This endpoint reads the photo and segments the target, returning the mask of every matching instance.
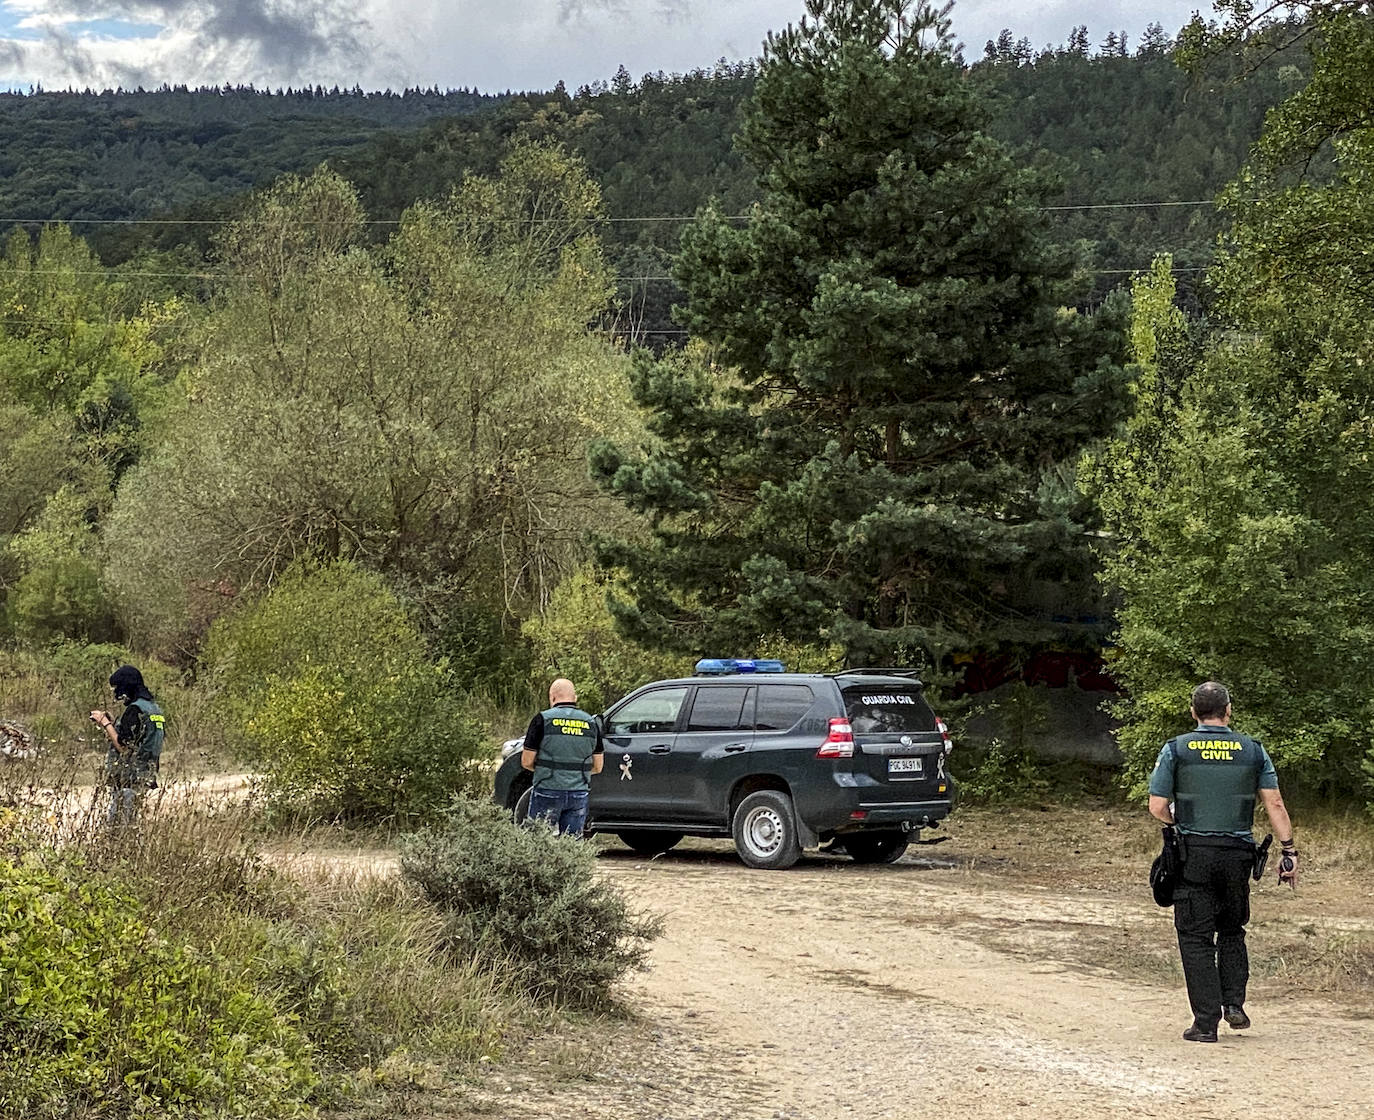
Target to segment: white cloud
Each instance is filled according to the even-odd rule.
[[[476,87],[485,90],[548,88],[561,79],[571,88],[613,75],[621,63],[636,77],[650,71],[683,71],[712,65],[717,59],[757,57],[767,32],[798,20],[803,12],[802,0],[0,0],[0,12],[21,29],[0,42],[0,81],[39,81],[48,87],[177,84],[336,85]],[[1174,33],[1197,5],[1170,0],[1054,0],[1010,6],[1003,0],[964,0],[954,9],[954,29],[972,60],[1004,25],[1039,46],[1064,41],[1073,25],[1086,23],[1096,44],[1110,31],[1126,30],[1135,42],[1147,23],[1157,20]],[[111,35],[108,22],[91,27],[94,20],[157,28],[153,34]]]

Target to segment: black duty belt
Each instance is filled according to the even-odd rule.
[[[1255,845],[1253,841],[1242,837],[1232,836],[1192,833],[1183,833],[1187,847],[1204,847],[1243,850],[1249,852],[1254,851]]]

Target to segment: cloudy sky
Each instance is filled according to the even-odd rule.
[[[260,87],[309,84],[400,88],[408,86],[475,87],[489,91],[549,88],[561,78],[569,88],[612,76],[621,63],[637,78],[645,72],[688,70],[725,59],[756,57],[765,34],[800,18],[803,0],[0,0],[0,88],[133,87],[138,85],[252,83]],[[1086,24],[1096,44],[1110,31],[1126,30],[1133,42],[1151,21],[1175,33],[1201,5],[1194,0],[961,0],[954,9],[954,29],[972,59],[1003,26],[1039,45],[1063,42],[1072,26]]]

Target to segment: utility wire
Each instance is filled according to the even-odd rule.
[[[0,216],[0,223],[22,224],[208,226],[268,224],[279,225],[339,225],[344,223],[324,220],[312,221],[267,222],[259,219],[233,218],[202,219],[146,218],[69,218]],[[1036,207],[1037,212],[1064,212],[1084,210],[1133,209],[1151,208],[1216,206],[1216,199],[1064,204]],[[591,218],[588,224],[621,224],[687,222],[697,220],[698,214]],[[468,218],[469,224],[568,224],[568,219],[552,218]],[[401,224],[401,219],[366,219],[351,224],[371,226],[392,226]],[[722,215],[725,221],[748,221],[752,214]]]
[[[112,280],[135,279],[180,279],[211,280],[222,279],[231,274],[208,272],[121,272],[114,268],[103,270],[32,269],[0,267],[0,276],[29,277],[85,277],[106,278]],[[633,284],[644,282],[675,282],[676,278],[670,275],[648,275],[644,276],[624,276],[616,278],[622,283]],[[1106,269],[1088,270],[1090,275],[1130,275],[1151,270],[1152,264],[1136,268]],[[1174,273],[1199,272],[1208,271],[1206,266],[1190,267],[1176,266],[1169,270]]]

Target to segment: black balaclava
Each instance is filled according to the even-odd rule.
[[[147,687],[138,669],[130,665],[122,665],[108,679],[117,699],[127,704],[139,699],[153,700],[153,695]]]

